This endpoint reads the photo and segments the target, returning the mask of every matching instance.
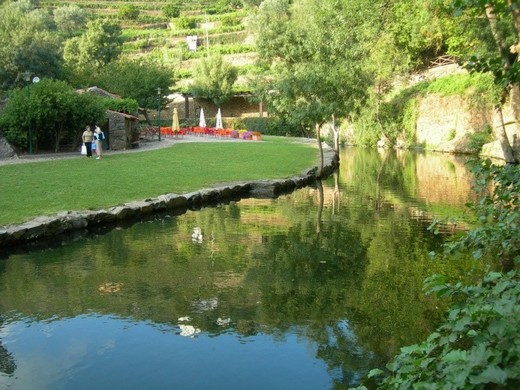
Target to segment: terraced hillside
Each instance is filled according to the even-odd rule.
[[[227,61],[239,69],[239,78],[236,89],[243,90],[247,89],[247,76],[254,68],[255,48],[246,28],[247,17],[252,10],[243,7],[241,3],[234,0],[215,2],[183,1],[124,1],[82,0],[78,1],[44,0],[38,4],[43,8],[55,8],[74,4],[84,9],[90,18],[109,18],[118,20],[123,30],[123,55],[130,57],[149,57],[171,66],[181,79],[180,86],[191,78],[194,65],[197,61],[210,53],[221,53]],[[196,36],[197,47],[193,50],[188,47],[188,37]]]

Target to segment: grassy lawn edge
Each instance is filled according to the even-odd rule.
[[[82,157],[0,166],[0,207],[3,211],[0,215],[0,226],[19,224],[40,216],[46,216],[65,211],[95,210],[107,208],[133,201],[156,197],[166,193],[183,194],[228,183],[287,178],[295,176],[317,165],[318,149],[315,143],[304,142],[291,138],[266,136],[262,142],[220,142],[180,143],[161,149],[131,153],[113,154],[98,160]]]

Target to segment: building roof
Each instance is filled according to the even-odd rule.
[[[122,116],[125,118],[133,120],[139,120],[139,118],[135,116],[128,114],[116,111],[110,110],[106,110],[107,112],[108,113],[116,115]]]
[[[96,86],[95,86],[85,89],[81,89],[76,92],[81,93],[85,93],[85,92],[93,94],[101,97],[119,99],[122,97],[118,95],[111,93]]]

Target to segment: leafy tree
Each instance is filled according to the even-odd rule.
[[[231,14],[228,15],[225,15],[221,16],[220,21],[221,25],[224,26],[233,26],[240,25],[242,19]]]
[[[46,32],[19,37],[21,45],[16,50],[13,63],[17,65],[17,76],[20,80],[20,75],[27,71],[37,75],[41,78],[47,77],[50,78],[60,78],[62,73],[62,60],[59,51],[59,42]]]
[[[172,71],[164,66],[151,61],[137,60],[120,60],[111,63],[101,69],[100,74],[97,80],[99,86],[113,93],[115,93],[125,98],[131,98],[136,100],[143,111],[146,120],[150,123],[148,116],[148,110],[157,108],[159,98],[161,106],[163,103],[162,96],[167,93],[173,82],[173,76]],[[158,87],[162,93],[158,98]]]
[[[256,45],[260,63],[269,66],[274,58],[279,58],[282,60],[295,49],[288,38],[290,31],[290,26],[289,22],[291,17],[290,10],[290,2],[287,0],[265,0],[260,5],[257,12],[248,23],[256,37]]]
[[[87,18],[86,12],[81,8],[74,4],[70,4],[70,5],[59,7],[53,10],[54,21],[58,30],[67,36],[70,36],[74,34],[85,27]]]
[[[43,77],[58,77],[61,73],[62,62],[60,52],[60,42],[58,38],[50,34],[48,14],[32,9],[28,3],[13,3],[9,2],[0,5],[0,88],[7,89],[24,83],[23,74],[27,72]]]
[[[372,1],[339,3],[330,1],[304,0],[291,4],[284,0],[273,0],[260,9],[259,19],[256,23],[259,29],[257,40],[262,60],[272,66],[268,77],[267,89],[273,92],[265,95],[270,108],[280,115],[291,118],[304,129],[315,129],[316,136],[321,142],[321,126],[334,117],[345,117],[354,112],[359,104],[365,97],[365,89],[371,82],[363,67],[364,59],[368,53],[368,38],[372,36],[370,20]],[[268,32],[272,26],[276,33]],[[270,16],[275,14],[275,21]],[[306,15],[305,19],[299,16]]]
[[[0,127],[8,141],[14,146],[22,150],[26,150],[30,127],[33,133],[33,143],[36,150],[40,149],[47,150],[52,149],[57,151],[60,141],[67,138],[79,140],[84,125],[102,121],[105,116],[105,110],[102,99],[96,96],[88,94],[79,94],[67,83],[50,79],[43,79],[40,83],[31,85],[30,90],[24,89],[13,90],[10,94],[7,105],[0,115]]]
[[[493,38],[495,45],[495,52],[481,55],[473,55],[465,60],[465,65],[470,71],[483,72],[490,72],[494,77],[496,84],[502,87],[502,94],[496,106],[497,113],[502,118],[502,107],[509,98],[517,124],[520,120],[520,66],[517,60],[520,49],[520,21],[519,2],[511,0],[453,0],[453,6],[458,10],[458,14],[466,13],[476,17],[485,18],[488,22],[488,30]],[[507,136],[503,119],[497,133],[506,161],[510,163],[518,162]]]
[[[113,22],[98,19],[87,23],[87,31],[79,37],[72,38],[67,41],[64,48],[64,58],[67,64],[75,68],[83,69],[94,68],[99,68],[117,59],[121,52],[121,29],[119,25]]]
[[[434,8],[434,2],[418,2],[414,0],[400,0],[395,2],[379,5],[385,14],[384,18],[388,24],[385,30],[391,34],[393,40],[392,44],[404,55],[399,59],[404,60],[409,69],[413,69],[418,66],[427,64],[430,60],[443,53],[444,48],[445,34],[443,28],[443,14],[439,15]]]
[[[211,100],[217,106],[219,106],[228,100],[232,96],[232,92],[233,85],[237,78],[237,69],[226,62],[221,55],[215,54],[202,60],[196,68],[195,73],[194,81],[190,89],[195,98]]]

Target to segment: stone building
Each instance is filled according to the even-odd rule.
[[[101,126],[106,135],[107,143],[107,147],[112,150],[123,150],[138,147],[140,133],[139,118],[131,115],[110,110],[107,110],[107,122]]]

